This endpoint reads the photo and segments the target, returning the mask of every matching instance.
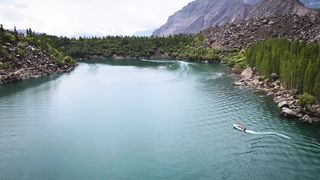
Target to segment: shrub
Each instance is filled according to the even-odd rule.
[[[303,94],[298,96],[298,105],[302,107],[307,107],[314,103],[314,97],[311,95],[307,93],[303,93]]]
[[[8,63],[4,62],[1,62],[0,60],[0,69],[8,69],[10,67]]]
[[[246,58],[244,53],[243,51],[241,52],[233,53],[232,52],[231,57],[227,58],[228,64],[231,66],[233,66],[237,68],[242,69],[246,68],[247,66]]]
[[[15,43],[16,41],[15,42],[15,38],[11,33],[5,32],[7,33],[4,33],[2,37],[1,36],[2,42]]]
[[[74,64],[75,63],[73,59],[69,56],[65,56],[64,58],[64,62],[68,64]]]

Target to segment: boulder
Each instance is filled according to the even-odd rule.
[[[248,67],[241,73],[241,76],[242,78],[247,80],[250,79],[254,76],[254,72],[252,68]]]
[[[270,76],[270,80],[273,82],[279,79],[279,77],[276,73],[272,73]]]
[[[281,84],[282,83],[278,80],[274,82],[275,85],[280,86]]]
[[[272,92],[270,92],[266,95],[269,96],[274,96],[274,93]]]
[[[311,117],[307,115],[304,115],[303,117],[298,120],[302,121],[304,123],[312,124],[313,121]]]
[[[284,100],[281,96],[277,96],[275,93],[274,95],[274,99],[273,97],[274,102],[279,103],[285,100],[285,98]]]
[[[297,95],[298,94],[298,90],[294,89],[289,90],[289,93],[293,96]]]
[[[0,75],[6,75],[6,71],[4,70],[0,70]]]
[[[258,85],[262,86],[266,83],[264,81],[260,81],[259,80]]]
[[[316,109],[311,108],[307,110],[310,115],[310,116],[315,117],[320,117],[320,113],[316,110],[318,109]]]
[[[320,105],[318,104],[314,104],[313,103],[312,108],[316,109],[320,108]]]
[[[24,73],[24,69],[21,69],[16,71],[15,70],[14,75],[19,75],[23,73]]]
[[[272,91],[274,93],[276,93],[281,89],[277,87],[273,88]]]
[[[207,60],[203,61],[202,62],[202,63],[209,64],[209,61]]]
[[[297,118],[302,118],[304,115],[301,113],[300,112],[297,116],[299,117]]]
[[[289,103],[286,101],[280,101],[282,102],[278,103],[278,107],[281,108],[285,107],[289,107]]]
[[[295,105],[296,101],[297,100],[293,100],[288,102],[289,106]]]
[[[281,110],[281,111],[280,115],[287,118],[297,118],[298,117],[298,113],[297,113],[291,109],[287,108],[288,107],[283,107]]]
[[[245,85],[241,82],[237,81],[232,84],[235,86],[241,86]]]
[[[260,81],[258,80],[260,79],[255,79],[251,82],[255,85],[258,85]]]

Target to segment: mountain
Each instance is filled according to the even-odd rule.
[[[286,15],[276,16],[261,18],[253,18],[248,20],[238,21],[221,26],[213,27],[207,29],[202,31],[201,34],[205,39],[207,47],[210,47],[215,49],[224,50],[236,49],[240,50],[249,47],[251,44],[262,41],[268,38],[283,38],[291,40],[302,40],[309,43],[320,42],[320,14],[314,15],[313,14],[309,15],[301,16],[295,14],[293,15]]]
[[[301,0],[301,2],[305,4],[305,6],[309,7],[310,8],[320,8],[320,0]]]
[[[243,3],[249,4],[253,4],[253,5],[261,1],[262,0],[242,0],[245,2]]]
[[[154,30],[155,29],[148,29],[150,30],[138,31],[133,34],[135,36],[145,36],[143,37],[147,36],[151,36]]]
[[[301,16],[312,13],[314,11],[304,6],[300,1],[296,0],[263,0],[258,3],[254,6],[252,8],[246,19],[248,19],[258,17],[265,17],[287,15],[292,14],[296,14],[300,16]]]
[[[169,17],[167,23],[162,26],[153,32],[153,35],[158,36],[166,36],[176,34],[190,34],[197,33],[204,29],[218,25],[219,26],[236,21],[269,16],[275,16],[292,14],[303,15],[317,13],[316,10],[313,10],[306,7],[298,0],[195,0],[173,15]],[[316,0],[311,1],[309,0],[308,3],[315,2]]]

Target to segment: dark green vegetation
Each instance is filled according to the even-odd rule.
[[[310,105],[314,103],[314,97],[311,95],[307,93],[303,93],[303,94],[298,96],[298,105],[302,107],[308,107]]]
[[[68,55],[74,58],[106,58],[114,56],[123,57],[157,57],[162,56],[177,59],[181,59],[193,61],[202,61],[206,60],[209,62],[217,62],[221,60],[216,50],[205,47],[206,42],[202,36],[198,35],[178,35],[166,37],[148,37],[126,36],[108,36],[104,37],[78,38],[72,38],[52,36],[44,34],[33,36],[41,42],[47,42],[53,47],[58,49]]]
[[[13,32],[5,30],[1,24],[0,29],[0,69],[10,68],[10,66],[17,66],[23,64],[20,60],[25,58],[29,56],[32,51],[39,50],[44,53],[52,59],[53,59],[55,63],[61,66],[66,64],[70,64],[70,65],[75,63],[72,58],[61,52],[55,48],[53,48],[49,42],[41,38],[37,35],[30,29],[27,30],[27,34],[25,36],[17,32],[15,28]]]
[[[171,54],[181,49],[186,46],[192,42],[193,38],[192,36],[179,35],[179,36],[164,38],[142,37],[117,36],[97,37],[88,38],[70,39],[62,39],[65,41],[58,47],[61,47],[61,50],[65,52],[71,56],[76,58],[80,58],[96,56],[105,57],[119,56],[126,57],[149,57],[154,55],[158,52],[160,54],[166,53]]]
[[[238,69],[244,69],[247,65],[246,59],[245,52],[243,49],[242,51],[238,52],[237,51],[233,52],[230,51],[225,59],[226,59],[226,60],[229,65]]]
[[[302,42],[296,41],[292,42],[288,40],[280,39],[268,39],[264,41],[251,46],[246,52],[246,56],[248,64],[252,67],[256,67],[262,75],[268,76],[272,73],[276,73],[280,75],[281,82],[286,88],[298,90],[299,93],[308,93],[314,96],[319,102],[320,98],[320,70],[319,72],[320,64],[320,45],[317,43],[313,44],[309,44]],[[311,99],[309,98],[302,98],[305,99]]]

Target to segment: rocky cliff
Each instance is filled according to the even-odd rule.
[[[205,30],[201,32],[207,41],[207,46],[222,50],[239,49],[247,48],[250,44],[261,41],[267,38],[285,38],[291,40],[302,40],[310,42],[320,41],[320,14],[317,15],[306,15],[304,16],[292,15],[274,16],[262,18],[253,18],[249,20],[237,21],[233,23],[218,27],[213,27]]]
[[[316,14],[317,10],[307,8],[298,0],[225,0],[197,0],[191,3],[190,3],[181,10],[170,16],[166,24],[165,24],[158,29],[154,31],[153,35],[158,36],[164,36],[176,34],[188,34],[197,33],[209,27],[219,26],[241,20],[247,20],[253,18],[258,18],[270,16],[276,16],[296,14],[300,16],[308,14]]]

